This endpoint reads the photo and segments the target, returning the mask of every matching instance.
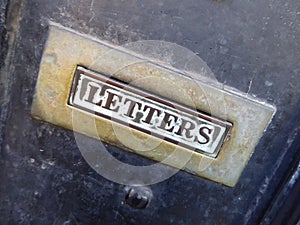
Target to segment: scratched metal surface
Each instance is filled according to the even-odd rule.
[[[297,156],[300,143],[299,132],[300,126],[299,115],[300,111],[299,40],[299,4],[296,0],[278,1],[204,1],[198,2],[194,0],[178,1],[127,1],[103,0],[99,1],[45,0],[32,0],[28,1],[9,1],[8,14],[5,0],[1,2],[1,51],[6,60],[1,66],[1,104],[0,215],[0,224],[230,224],[258,224],[286,173],[293,159]],[[164,40],[176,43],[194,51],[207,63],[219,81],[249,94],[266,100],[277,107],[278,111],[267,132],[259,144],[236,187],[230,188],[181,172],[163,182],[150,186],[153,195],[147,208],[143,210],[134,209],[123,202],[128,189],[122,185],[108,181],[93,171],[82,158],[74,140],[73,133],[57,127],[37,122],[30,117],[30,110],[41,57],[47,33],[49,19],[65,26],[117,44],[146,39]],[[137,165],[149,165],[151,161],[109,146],[111,153],[121,160]],[[5,28],[9,35],[9,42],[3,37]]]

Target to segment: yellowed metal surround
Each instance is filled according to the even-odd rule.
[[[32,109],[32,117],[44,121],[100,139],[106,142],[155,160],[160,161],[177,168],[182,169],[205,178],[230,186],[234,186],[238,180],[255,147],[275,112],[275,107],[249,98],[224,87],[222,89],[183,75],[177,71],[158,65],[126,51],[110,45],[99,40],[93,39],[56,25],[51,25],[47,42],[42,59]],[[230,139],[224,143],[218,155],[215,159],[170,143],[114,122],[72,107],[67,104],[75,70],[78,64],[94,71],[113,77],[128,83],[132,83],[142,89],[179,103],[184,104],[204,112],[210,113],[215,117],[232,122],[233,126],[230,134]],[[152,150],[144,151],[138,149],[150,143],[160,142]],[[175,159],[163,160],[176,149],[180,152]],[[137,143],[132,141],[127,137],[132,135],[140,140],[147,140]],[[74,115],[81,126],[73,126]],[[189,157],[188,162],[184,166],[180,160]],[[95,128],[89,125],[91,120],[95,123]],[[116,136],[115,130],[119,130]]]

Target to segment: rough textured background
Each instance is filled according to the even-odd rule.
[[[0,224],[164,224],[257,224],[260,220],[293,161],[299,153],[300,106],[299,45],[299,4],[297,0],[277,1],[273,0],[259,1],[226,0],[221,2],[206,0],[199,2],[192,0],[141,1],[91,0],[51,0],[10,1],[8,11],[5,0],[0,2],[1,61],[6,60],[1,66],[1,116],[0,203]],[[153,39],[164,40],[177,43],[197,53],[210,67],[219,81],[242,91],[266,100],[277,107],[278,111],[266,134],[257,147],[239,182],[235,188],[230,188],[181,172],[161,183],[150,186],[153,196],[148,207],[143,210],[132,209],[124,203],[126,187],[109,181],[95,173],[83,160],[74,140],[72,132],[33,120],[30,116],[30,109],[42,53],[47,33],[49,19],[65,26],[120,45],[134,40]],[[121,160],[135,164],[147,164],[152,162],[141,157],[110,147],[110,151]],[[268,224],[268,218],[262,222]]]

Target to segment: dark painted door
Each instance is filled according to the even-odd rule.
[[[0,224],[6,225],[23,224],[106,224],[182,224],[223,224],[233,225],[240,224],[296,224],[299,218],[299,188],[300,102],[300,55],[299,0],[276,1],[272,0],[260,1],[227,0],[221,1],[204,0],[200,1],[190,0],[130,1],[104,0],[2,0],[0,9],[1,65],[0,98],[1,107],[0,128],[1,155],[0,160]],[[91,169],[82,157],[74,139],[73,132],[35,120],[29,115],[42,54],[47,36],[49,20],[82,33],[119,45],[139,40],[162,40],[178,44],[196,53],[206,62],[220,82],[256,97],[263,99],[277,107],[277,113],[257,147],[236,186],[231,188],[183,172],[179,172],[167,180],[150,186],[131,189],[123,185],[106,180]],[[152,161],[108,145],[109,151],[118,159],[134,165],[149,165]],[[147,195],[145,188],[150,191],[152,196]],[[139,196],[146,195],[146,200]]]

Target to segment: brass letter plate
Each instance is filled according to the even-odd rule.
[[[180,71],[153,62],[123,48],[109,44],[55,24],[50,24],[49,35],[43,54],[31,113],[34,118],[54,124],[95,138],[99,138],[103,141],[154,160],[167,164],[175,168],[182,169],[199,176],[230,186],[235,185],[258,142],[271,120],[275,112],[275,107],[252,98],[229,87],[210,83],[199,75],[193,79]]]

